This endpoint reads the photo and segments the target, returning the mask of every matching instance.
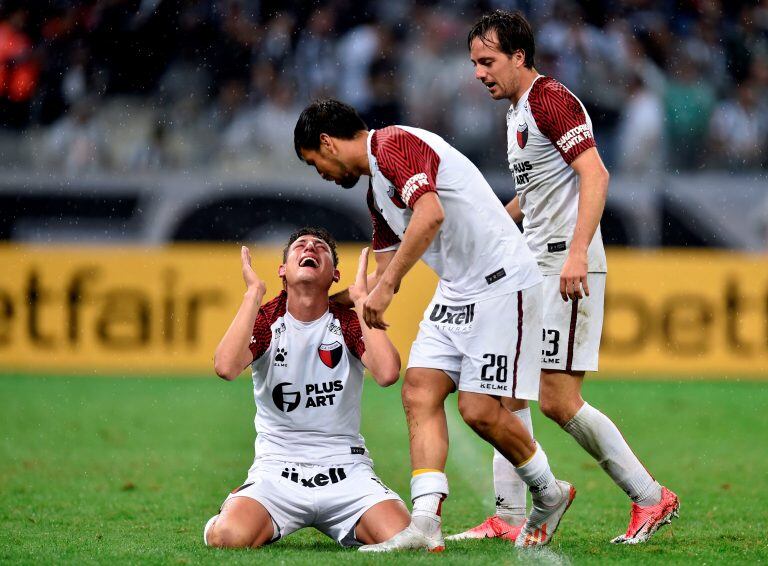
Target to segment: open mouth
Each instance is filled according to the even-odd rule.
[[[490,82],[488,83],[484,83],[484,84],[489,91],[493,89],[496,85],[496,83],[494,82]]]
[[[318,261],[314,258],[308,256],[300,260],[299,266],[302,267],[307,267],[316,268],[320,267]]]

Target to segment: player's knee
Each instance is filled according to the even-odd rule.
[[[237,527],[228,522],[224,522],[218,521],[211,529],[207,536],[207,542],[209,546],[220,548],[242,548],[251,546],[253,542],[253,536],[245,530]]]
[[[458,405],[459,411],[466,424],[481,435],[492,428],[498,419],[498,412],[500,405],[498,402],[492,403],[481,401],[476,398],[468,398],[460,395]]]
[[[539,406],[542,413],[562,427],[569,421],[573,414],[568,404],[564,403],[557,399],[541,398],[539,402]]]
[[[433,404],[432,399],[433,396],[429,390],[410,380],[405,379],[401,391],[402,402],[406,413],[411,412],[426,408]]]

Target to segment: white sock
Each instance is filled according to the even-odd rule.
[[[441,526],[441,510],[442,502],[448,495],[448,484],[446,474],[437,470],[418,473],[411,478],[411,491],[413,504],[412,517],[413,525],[428,536],[436,536],[440,534]]]
[[[493,476],[496,501],[496,515],[508,523],[514,525],[522,523],[526,517],[526,485],[517,473],[514,466],[500,453],[494,449],[493,464]],[[530,408],[526,408],[512,412],[521,419],[529,433],[533,436],[533,431]]]
[[[628,494],[632,501],[641,506],[657,505],[661,498],[661,487],[647,471],[632,451],[616,426],[607,416],[585,402],[576,414],[563,427],[599,464],[620,488]]]
[[[203,539],[205,545],[207,546],[209,545],[208,540],[208,534],[211,528],[220,515],[216,514],[208,520],[204,528]]]
[[[523,465],[515,468],[518,475],[528,486],[534,501],[540,501],[548,507],[553,506],[559,502],[562,498],[562,493],[551,470],[545,452],[537,442],[535,454]]]

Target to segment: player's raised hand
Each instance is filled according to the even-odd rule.
[[[582,258],[569,254],[563,266],[560,277],[560,289],[561,295],[564,301],[580,299],[584,296],[589,296],[589,289],[587,280],[588,268],[588,264],[586,256]]]
[[[393,299],[394,289],[385,285],[380,281],[368,295],[363,304],[363,319],[368,327],[383,330],[387,329],[389,325],[383,320],[383,315]]]
[[[357,273],[354,283],[348,289],[350,298],[357,309],[362,303],[368,296],[368,285],[367,281],[368,259],[369,248],[365,247],[361,252],[359,260]]]
[[[241,250],[241,261],[242,273],[247,289],[258,292],[263,296],[266,292],[266,285],[263,280],[260,279],[253,269],[251,263],[251,256],[248,247],[242,245]]]

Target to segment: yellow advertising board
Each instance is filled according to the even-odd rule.
[[[244,290],[239,267],[239,246],[232,245],[143,248],[20,246],[0,245],[0,370],[86,373],[175,374],[212,372],[212,354],[238,307]],[[610,251],[604,334],[600,360],[601,370],[626,374],[658,374],[694,377],[749,375],[768,378],[768,257],[713,251]],[[421,263],[407,277],[386,316],[392,337],[405,361],[421,317],[437,282],[435,275]],[[282,288],[276,271],[281,259],[281,248],[252,249],[254,268],[267,283],[269,298]],[[344,245],[340,250],[342,281],[332,292],[351,282],[361,246]]]

